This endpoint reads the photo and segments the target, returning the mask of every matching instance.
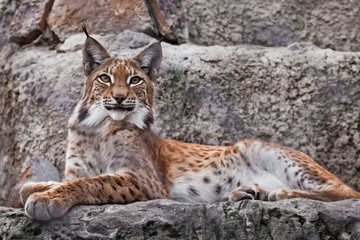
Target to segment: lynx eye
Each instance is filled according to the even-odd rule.
[[[143,80],[139,77],[137,76],[133,77],[130,79],[130,85],[136,86],[137,85],[141,84]]]
[[[111,80],[109,76],[105,74],[102,74],[102,76],[101,74],[99,78],[101,82],[106,83],[110,83]]]

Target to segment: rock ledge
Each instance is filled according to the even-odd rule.
[[[193,204],[181,203],[169,200],[157,200],[145,202],[141,202],[125,205],[77,206],[70,210],[64,217],[47,222],[36,222],[30,219],[25,215],[23,210],[10,208],[0,207],[0,234],[3,239],[134,239],[360,239],[360,200],[351,200],[329,203],[309,200],[295,199],[277,202],[245,201],[236,203],[228,202],[223,202],[212,204]]]

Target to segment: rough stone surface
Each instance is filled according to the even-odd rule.
[[[141,202],[125,205],[79,206],[74,207],[62,218],[53,220],[49,222],[35,222],[25,216],[22,210],[0,207],[0,235],[5,239],[154,239],[277,239],[281,240],[294,239],[360,239],[360,200],[350,200],[332,203],[326,203],[308,200],[295,200],[275,202],[245,201],[236,203],[226,202],[211,204],[188,204],[165,200],[155,200],[147,202]]]
[[[246,44],[255,44],[267,46],[284,46],[296,41],[303,41],[310,42],[322,48],[330,48],[335,50],[348,51],[360,51],[360,13],[359,8],[360,4],[358,0],[353,1],[341,0],[320,0],[316,1],[304,0],[273,0],[269,1],[255,0],[227,0],[223,1],[213,0],[206,1],[200,0],[182,0],[181,2],[188,26],[190,40],[198,44],[205,45],[211,45],[218,44],[223,45]]]
[[[8,40],[8,35],[10,31],[9,27],[11,23],[16,10],[19,4],[20,3],[16,1],[0,0],[0,51]]]
[[[187,24],[183,13],[181,9],[181,1],[165,0],[143,0],[146,6],[153,23],[159,35],[164,37],[164,41],[178,44],[188,42],[188,37]]]
[[[21,1],[20,5],[17,8],[11,23],[11,30],[9,36],[10,41],[16,42],[21,45],[30,43],[36,39],[45,29],[46,25],[46,19],[49,13],[54,2],[54,0],[41,0],[39,1],[28,0],[24,1]]]
[[[154,29],[144,3],[140,0],[112,0],[108,1],[100,0],[87,0],[85,4],[92,7],[84,7],[84,1],[62,0],[57,0],[54,4],[53,8],[49,16],[48,23],[52,31],[54,31],[61,41],[63,41],[68,37],[78,32],[82,32],[81,25],[86,24],[91,33],[101,34],[112,33],[119,33],[127,29],[141,32],[154,33]]]
[[[360,190],[360,96],[360,53],[347,53],[319,49],[311,45],[296,44],[286,48],[270,48],[247,46],[223,47],[219,46],[205,47],[187,44],[175,46],[164,43],[163,48],[164,57],[159,78],[156,83],[157,88],[155,112],[157,121],[154,129],[160,136],[188,142],[216,145],[226,145],[231,144],[242,138],[257,138],[291,147],[304,152],[356,189]],[[28,159],[35,158],[49,159],[62,172],[64,168],[67,120],[81,95],[84,81],[81,64],[81,50],[73,45],[80,43],[73,41],[81,37],[73,37],[61,52],[42,47],[32,47],[19,50],[8,57],[1,76],[0,95],[0,127],[2,135],[0,139],[0,167],[2,171],[0,184],[1,198],[5,199],[16,182]],[[155,40],[143,34],[128,31],[120,35],[111,34],[98,38],[113,56],[124,57],[133,56],[142,50],[136,48]],[[0,54],[12,48],[6,45]],[[132,42],[127,39],[137,39]]]

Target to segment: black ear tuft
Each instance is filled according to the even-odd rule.
[[[90,37],[87,31],[86,25],[83,25],[82,28],[87,37]]]
[[[85,25],[84,24],[82,28],[87,37],[83,49],[83,66],[85,74],[87,77],[89,75],[96,69],[108,58],[110,58],[110,56],[106,49],[97,41],[94,38],[90,37],[88,33]]]
[[[156,79],[162,58],[162,51],[161,44],[160,42],[156,42],[151,45],[145,49],[133,59],[137,61],[144,72],[153,81]]]

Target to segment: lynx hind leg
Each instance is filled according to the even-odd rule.
[[[254,200],[261,200],[268,201],[269,191],[263,189],[256,186],[250,186],[242,185],[237,188],[230,193],[229,200],[234,202],[243,200],[247,199]]]
[[[24,205],[31,194],[39,192],[44,192],[61,185],[61,183],[57,182],[50,181],[48,182],[29,182],[25,184],[24,185],[20,190],[20,197],[21,201]]]
[[[360,193],[352,189],[343,183],[339,183],[336,187],[330,187],[326,189],[318,190],[306,190],[282,189],[271,191],[269,194],[269,201],[276,201],[284,199],[299,198],[311,199],[316,200],[329,202],[332,201],[338,201],[348,199],[360,199]]]

